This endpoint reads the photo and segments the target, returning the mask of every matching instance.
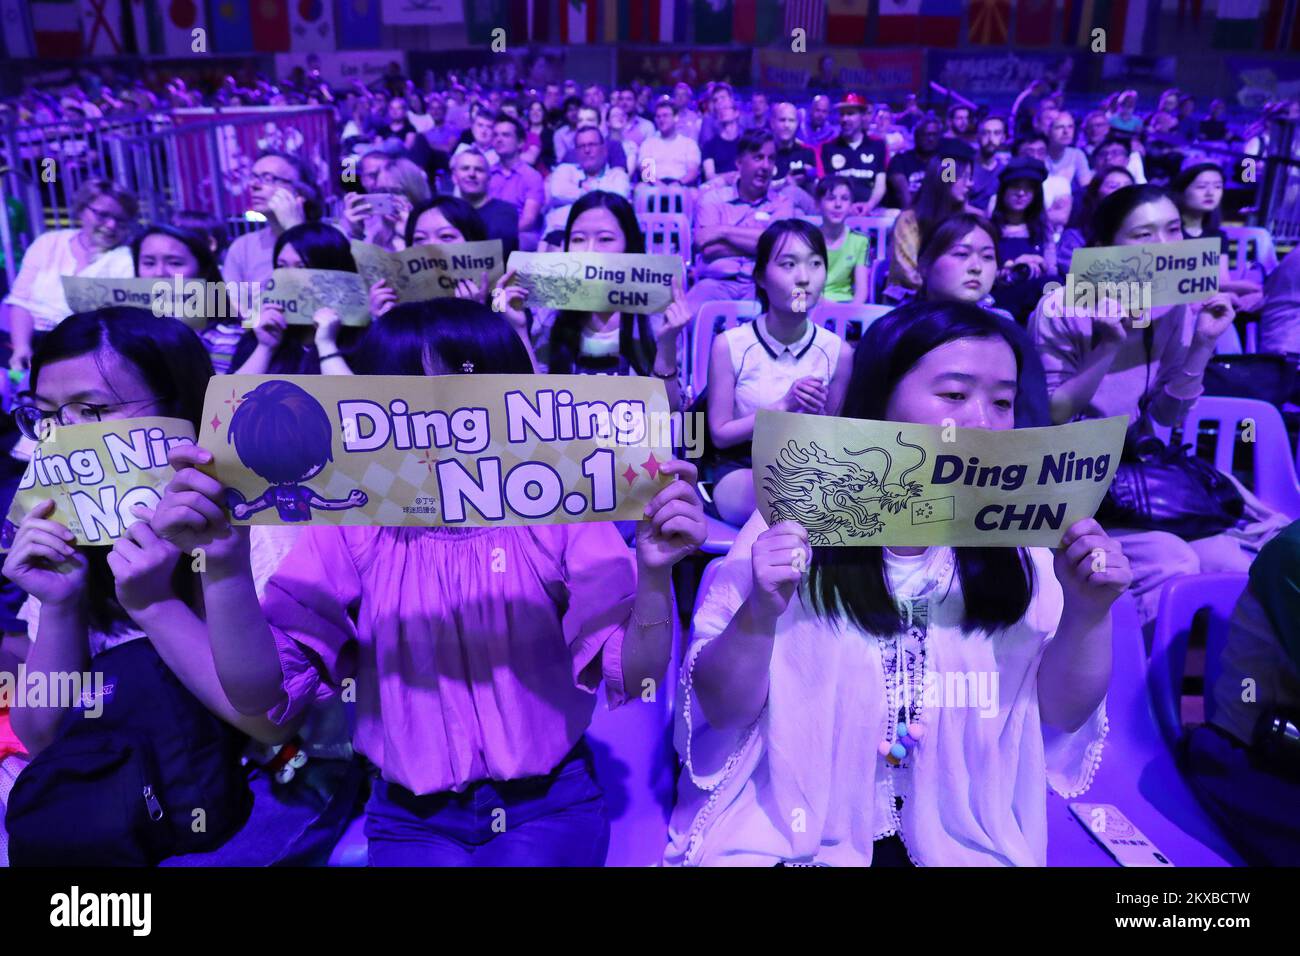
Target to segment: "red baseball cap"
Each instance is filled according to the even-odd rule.
[[[848,93],[841,102],[837,103],[834,108],[837,110],[854,109],[865,111],[868,109],[869,105],[865,98],[860,94],[856,93]]]

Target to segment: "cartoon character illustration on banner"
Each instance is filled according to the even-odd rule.
[[[281,380],[264,382],[243,397],[230,422],[228,439],[244,465],[271,485],[261,496],[249,501],[236,491],[230,491],[228,504],[234,519],[243,520],[265,509],[275,507],[280,519],[287,522],[311,521],[313,509],[335,511],[364,506],[369,499],[365,492],[355,488],[346,498],[334,500],[325,498],[304,483],[318,474],[333,458],[333,427],[326,411],[313,396],[297,385]]]

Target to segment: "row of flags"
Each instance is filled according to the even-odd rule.
[[[1161,22],[1176,22],[1180,38],[1189,29],[1218,49],[1300,51],[1300,0],[750,0],[0,0],[0,33],[9,56],[67,57],[141,53],[180,55],[196,52],[195,29],[206,29],[205,50],[218,53],[355,50],[381,47],[381,24],[465,24],[470,44],[487,44],[503,37],[509,45],[527,42],[570,46],[591,43],[634,43],[766,46],[794,36],[799,29],[808,44],[864,46],[869,36],[877,44],[955,47],[960,45],[1092,47],[1095,29],[1105,29],[1105,52],[1155,53]]]
[[[406,8],[426,9],[432,0],[0,0],[0,34],[5,52],[12,57],[69,58],[96,55],[157,54],[179,56],[198,52],[219,53],[326,52],[342,49],[371,49],[381,45],[381,24],[400,21]],[[450,0],[443,15],[459,22],[463,15],[462,0]]]

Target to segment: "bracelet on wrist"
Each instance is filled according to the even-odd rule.
[[[336,358],[343,358],[342,352],[336,351],[330,353],[319,357],[319,362],[323,364],[325,361]]]

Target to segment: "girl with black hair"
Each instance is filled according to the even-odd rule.
[[[673,283],[673,301],[658,323],[650,315],[614,312],[546,311],[535,323],[528,311],[517,304],[527,290],[511,285],[512,271],[499,280],[504,313],[524,338],[532,341],[541,364],[551,374],[587,374],[652,375],[664,381],[672,410],[680,408],[677,339],[691,318],[679,280]],[[622,196],[595,190],[583,196],[571,205],[564,233],[563,250],[569,252],[644,254],[645,240],[631,203]]]
[[[131,641],[146,639],[165,666],[204,707],[230,726],[267,744],[278,744],[294,734],[295,726],[277,726],[265,718],[240,714],[225,697],[213,667],[196,580],[186,555],[151,531],[147,507],[137,506],[134,521],[111,548],[78,547],[69,529],[50,519],[52,500],[35,506],[20,523],[2,573],[31,595],[20,616],[28,622],[33,644],[26,660],[29,673],[64,673],[92,671],[96,657]],[[189,420],[198,432],[211,365],[200,339],[181,321],[130,308],[110,308],[71,316],[41,342],[32,360],[30,390],[14,415],[22,430],[35,437],[48,419],[65,425],[162,415]],[[33,758],[58,739],[67,709],[53,706],[15,708],[11,713],[12,727]],[[240,739],[235,735],[227,770],[239,775]],[[258,567],[265,567],[268,550],[258,547]],[[213,850],[228,835],[214,834]],[[261,832],[263,838],[290,835]],[[271,839],[261,852],[272,852]]]
[[[206,238],[197,232],[170,225],[152,224],[139,233],[131,245],[136,276],[142,278],[201,280],[206,283],[223,283],[214,253]],[[214,370],[218,375],[228,372],[244,330],[234,311],[237,303],[227,297],[229,313],[235,321],[225,321],[227,316],[207,316],[208,324],[199,334],[212,359]]]
[[[1180,210],[1185,238],[1212,238],[1220,241],[1220,291],[1234,294],[1238,311],[1256,311],[1263,302],[1263,288],[1261,283],[1245,278],[1236,278],[1231,274],[1227,246],[1221,226],[1225,179],[1222,168],[1217,163],[1201,162],[1188,165],[1171,182],[1171,191]]]
[[[1044,296],[1030,320],[1046,373],[1052,418],[1057,424],[1079,419],[1126,415],[1133,430],[1179,426],[1204,390],[1204,371],[1222,335],[1232,326],[1235,313],[1230,295],[1220,292],[1202,302],[1144,309],[1140,303],[1102,300],[1086,308],[1067,301],[1063,287]],[[1237,528],[1189,541],[1167,531],[1115,528],[1112,532],[1121,540],[1134,570],[1134,593],[1144,623],[1154,620],[1162,584],[1174,576],[1218,571],[1246,571],[1259,548],[1285,525],[1285,519],[1241,487],[1247,511]],[[1178,208],[1166,189],[1148,184],[1121,188],[1100,202],[1091,226],[1092,246],[1105,246],[1178,242],[1184,237]]]
[[[707,414],[710,440],[717,451],[712,469],[714,502],[721,519],[736,526],[744,524],[754,510],[751,446],[756,413],[759,408],[814,414],[836,415],[845,397],[852,350],[839,336],[808,318],[820,299],[827,274],[827,247],[820,229],[802,220],[784,219],[767,226],[757,242],[754,270],[755,287],[765,314],[713,337],[708,380]]]
[[[793,521],[769,527],[757,513],[740,532],[694,619],[694,640],[683,667],[676,742],[685,765],[665,861],[685,865],[1046,865],[1047,785],[1070,797],[1088,789],[1106,730],[1104,699],[1110,673],[1110,605],[1128,584],[1128,567],[1119,548],[1092,518],[1071,525],[1055,555],[1046,548],[814,548],[810,556],[807,531]],[[1012,428],[1023,355],[999,318],[970,303],[913,302],[874,322],[855,351],[844,417],[1000,430]],[[981,693],[953,690],[954,678],[978,675],[987,682]]]
[[[1111,165],[1096,170],[1083,193],[1083,199],[1072,211],[1070,224],[1062,233],[1057,252],[1058,265],[1062,274],[1068,273],[1073,253],[1076,249],[1088,244],[1088,235],[1097,207],[1101,201],[1120,188],[1135,184],[1134,176],[1126,167]]]
[[[925,177],[910,208],[900,213],[893,226],[889,283],[914,291],[920,288],[922,280],[917,263],[920,248],[933,230],[943,221],[966,210],[968,197],[973,184],[973,159],[966,155],[943,150],[928,163]]]
[[[1016,157],[999,173],[999,187],[991,220],[1000,232],[998,255],[1002,264],[994,291],[995,302],[1023,323],[1041,296],[1044,284],[1057,274],[1056,250],[1046,212],[1043,185],[1047,177],[1046,167],[1041,161],[1026,157]]]
[[[358,337],[357,329],[344,329],[338,312],[328,306],[318,309],[313,316],[313,327],[299,326],[289,328],[279,307],[263,303],[256,327],[244,333],[232,359],[237,374],[351,374],[345,356]],[[319,222],[307,222],[281,233],[274,245],[274,268],[299,268],[359,272],[348,241],[335,227]]]
[[[208,563],[201,577],[217,674],[240,711],[291,723],[305,706],[353,680],[357,688],[356,750],[375,762],[379,773],[367,809],[366,830],[371,865],[602,865],[610,828],[584,736],[602,677],[613,706],[663,676],[672,637],[671,567],[704,541],[704,522],[691,463],[673,460],[659,467],[674,480],[652,500],[636,532],[634,556],[611,523],[471,528],[307,527],[258,603],[251,579],[247,530],[230,525],[221,483],[193,467],[211,462],[207,450],[189,445],[172,451],[177,474],[153,517],[156,533],[183,548],[204,547]],[[531,374],[530,357],[508,322],[481,303],[446,298],[398,306],[369,328],[354,363],[363,374]]]

